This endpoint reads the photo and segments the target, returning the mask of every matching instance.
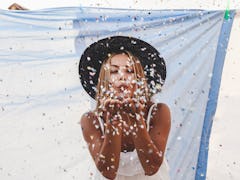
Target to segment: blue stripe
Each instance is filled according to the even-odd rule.
[[[224,19],[219,38],[218,43],[216,55],[214,65],[213,72],[213,76],[212,76],[210,89],[208,97],[208,101],[205,113],[204,121],[201,138],[201,142],[198,157],[197,170],[196,168],[195,180],[206,180],[207,164],[208,159],[209,139],[214,115],[216,111],[218,97],[221,79],[224,62],[227,47],[233,21],[235,13],[236,12],[232,10],[231,12],[230,10],[230,18],[227,20]]]

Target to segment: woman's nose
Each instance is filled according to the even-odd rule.
[[[122,75],[120,75],[119,80],[125,80],[124,76]]]
[[[127,79],[127,77],[125,73],[120,73],[119,76],[119,80],[126,81]]]

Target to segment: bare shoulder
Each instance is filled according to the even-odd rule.
[[[82,132],[86,141],[89,141],[89,137],[90,133],[92,135],[101,136],[100,125],[98,119],[97,121],[97,117],[94,112],[90,111],[91,112],[87,112],[83,114],[81,118],[80,123],[82,130]]]
[[[86,126],[92,124],[93,120],[96,119],[94,112],[90,111],[85,113],[84,113],[81,118],[80,121],[81,126]]]
[[[167,142],[171,127],[171,120],[170,109],[166,104],[162,103],[158,103],[155,107],[152,113],[152,119],[150,122],[150,127],[149,134],[155,144],[159,150],[163,152],[163,154],[164,154]]]
[[[159,113],[163,115],[170,115],[170,109],[168,105],[163,103],[157,103],[157,107],[156,105],[157,109],[157,113]]]
[[[170,127],[171,123],[171,116],[170,109],[167,104],[161,103],[157,103],[157,105],[155,110],[156,111],[152,113],[154,114],[153,117],[153,123],[156,124],[161,124],[161,126]]]

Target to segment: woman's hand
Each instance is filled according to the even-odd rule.
[[[106,119],[107,124],[108,123],[111,123],[111,125],[113,121],[116,122],[116,121],[121,122],[120,120],[122,119],[120,115],[122,110],[122,104],[120,100],[114,99],[106,99],[108,100],[104,101],[103,110],[103,115]]]
[[[28,9],[16,3],[14,3],[7,8],[10,10],[28,10]]]
[[[136,98],[128,98],[124,100],[123,100],[122,104],[122,108],[124,112],[129,114],[131,118],[132,117],[136,117],[136,119],[138,115],[143,115],[144,110],[145,106],[145,103],[143,101],[135,99]]]

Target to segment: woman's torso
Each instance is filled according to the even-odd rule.
[[[122,137],[122,141],[123,141],[121,149],[119,167],[116,179],[119,180],[131,179],[135,179],[136,178],[140,180],[145,179],[168,180],[169,178],[169,173],[168,175],[169,170],[168,165],[164,157],[164,160],[159,170],[155,175],[151,176],[146,176],[142,167],[132,140],[131,136],[123,135]],[[144,117],[147,129],[149,131],[151,124],[151,117],[150,119],[153,109],[157,105],[151,102],[150,101],[147,105],[146,110],[147,113],[144,114]],[[104,127],[103,125],[104,121],[99,119],[99,121],[101,128],[103,134],[104,132]],[[105,179],[97,170],[96,178],[99,179]]]
[[[130,133],[130,128],[129,126],[125,124],[123,128],[124,129],[124,133],[122,133],[122,139],[121,152],[130,152],[134,151],[135,147]],[[144,110],[144,114],[143,116],[145,120],[145,124],[148,130],[149,129],[150,129],[151,122],[149,117],[149,120],[148,117],[149,112],[150,108],[152,112],[153,109],[154,104],[155,105],[157,105],[150,101],[149,102],[148,101]],[[105,120],[101,118],[99,119],[98,117],[102,133],[103,135],[104,133],[104,128],[103,123],[105,123]],[[126,114],[122,114],[122,118],[123,120],[129,118],[127,117],[128,115]],[[151,108],[152,106],[152,110]]]

